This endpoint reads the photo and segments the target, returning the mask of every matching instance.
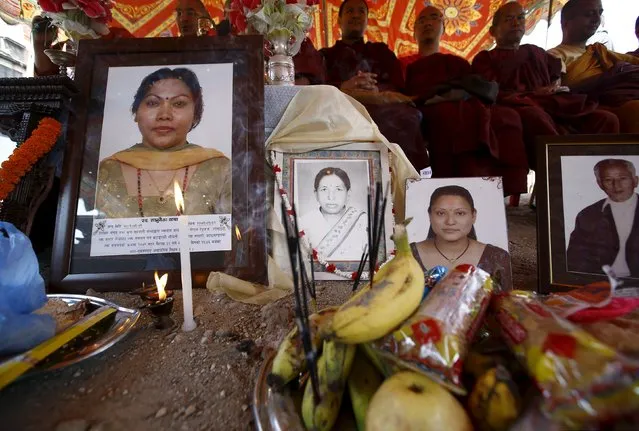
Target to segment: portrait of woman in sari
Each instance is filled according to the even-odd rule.
[[[96,208],[99,212],[99,217],[114,218],[161,216],[173,216],[177,214],[174,196],[174,182],[178,183],[183,192],[185,204],[185,215],[231,214],[231,160],[220,151],[187,142],[187,134],[198,125],[202,117],[204,106],[201,86],[196,74],[188,68],[161,68],[146,76],[142,81],[134,97],[131,110],[141,135],[141,142],[102,160],[99,165],[96,196]]]
[[[425,271],[436,266],[444,266],[449,269],[461,264],[471,264],[481,268],[491,274],[499,283],[504,290],[512,290],[512,280],[510,256],[507,251],[499,247],[478,241],[474,226],[477,216],[473,198],[469,191],[463,187],[456,185],[449,185],[435,189],[430,198],[430,202],[427,212],[431,223],[427,237],[423,242],[411,243],[413,254]]]
[[[367,221],[366,212],[349,205],[351,182],[347,173],[342,169],[334,167],[327,167],[320,170],[315,177],[314,184],[314,194],[318,205],[300,217],[299,224],[312,246],[324,259],[335,260],[358,261],[367,243]]]

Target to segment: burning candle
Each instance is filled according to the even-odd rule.
[[[156,286],[158,294],[158,302],[163,302],[166,300],[167,296],[165,289],[165,287],[167,283],[168,277],[168,273],[163,275],[162,277],[158,277],[158,275],[157,271],[155,271],[154,276],[156,284]]]
[[[190,241],[188,237],[188,217],[184,214],[185,206],[181,188],[176,180],[174,183],[175,203],[178,210],[180,259],[181,265],[181,273],[183,300],[184,320],[182,327],[183,331],[191,331],[197,327],[193,317],[192,284],[190,253]]]

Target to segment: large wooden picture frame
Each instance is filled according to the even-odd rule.
[[[542,138],[537,146],[538,162],[537,181],[538,205],[537,209],[539,291],[543,293],[560,290],[565,290],[607,279],[601,269],[602,264],[612,265],[618,254],[614,245],[620,243],[614,220],[621,222],[618,213],[613,216],[608,194],[599,183],[595,174],[596,165],[604,159],[613,159],[612,166],[623,166],[629,162],[637,169],[639,165],[639,135],[634,134],[618,135],[567,136]],[[605,176],[621,176],[628,187],[620,185],[617,193],[621,193],[621,188],[631,188],[634,181],[634,194],[636,194],[636,175],[614,171],[610,172],[610,168],[597,168],[602,181],[615,181],[612,177],[606,180]],[[637,255],[632,251],[639,246],[639,220],[627,219],[626,227],[630,229],[626,243],[631,255]],[[627,284],[636,284],[639,276],[632,262],[629,266],[631,273],[625,277]],[[615,200],[628,200],[623,197],[612,196]]]
[[[51,269],[50,290],[83,293],[88,289],[128,291],[152,282],[154,271],[169,273],[169,287],[179,287],[179,249],[177,217],[172,182],[184,189],[194,286],[203,287],[211,271],[221,271],[249,281],[264,282],[267,278],[265,208],[263,94],[263,40],[261,36],[236,37],[131,39],[108,41],[81,41],[75,75],[80,94],[74,102],[75,116],[70,122],[70,133],[64,163]],[[188,145],[174,148],[174,153],[154,154],[165,150],[156,145],[149,149],[150,133],[173,133],[181,127],[172,125],[145,133],[143,124],[144,118],[147,97],[157,98],[147,106],[183,106],[179,94],[192,94],[195,101],[199,92],[204,106],[199,115],[197,101],[185,126]],[[153,93],[158,78],[185,89],[165,96]],[[182,70],[180,77],[166,80],[159,69]],[[158,186],[158,173],[165,175],[162,187]],[[134,96],[143,94],[142,102]]]

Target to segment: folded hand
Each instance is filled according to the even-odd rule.
[[[377,92],[380,90],[377,86],[377,75],[373,73],[365,72],[358,71],[356,75],[351,78],[343,83],[340,88],[345,91],[352,90],[361,90],[368,91]]]

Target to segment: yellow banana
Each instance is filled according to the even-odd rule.
[[[518,391],[507,369],[500,364],[484,373],[477,381],[473,389],[469,398],[469,403],[470,411],[479,426],[480,430],[493,431],[504,431],[510,429],[513,424],[519,416],[521,409],[521,403]]]
[[[396,256],[384,266],[380,270],[374,277],[372,286],[368,285],[360,292],[340,307],[333,317],[332,334],[338,341],[351,344],[364,343],[382,337],[410,316],[420,304],[423,293],[425,281],[423,272],[419,264],[413,256],[408,241],[406,226],[410,219],[402,223],[397,224],[393,236],[396,249]]]
[[[297,325],[295,325],[279,345],[277,353],[274,359],[271,371],[267,377],[267,382],[272,388],[279,389],[297,377],[306,369],[306,360],[302,342]],[[331,320],[337,308],[335,307],[329,307],[309,316],[309,320],[311,331],[311,338],[313,347],[318,351],[322,346],[322,341],[331,328]]]
[[[367,358],[365,354],[361,352],[356,353],[353,366],[347,381],[349,392],[358,430],[365,431],[365,420],[368,407],[371,399],[383,381],[383,376],[379,373],[375,367]]]
[[[314,396],[311,379],[307,380],[302,403],[302,416],[305,427],[309,431],[327,431],[332,428],[338,416],[347,378],[351,370],[356,349],[356,345],[347,345],[332,340],[324,341],[323,351],[318,363],[318,374],[320,399],[317,404]]]

